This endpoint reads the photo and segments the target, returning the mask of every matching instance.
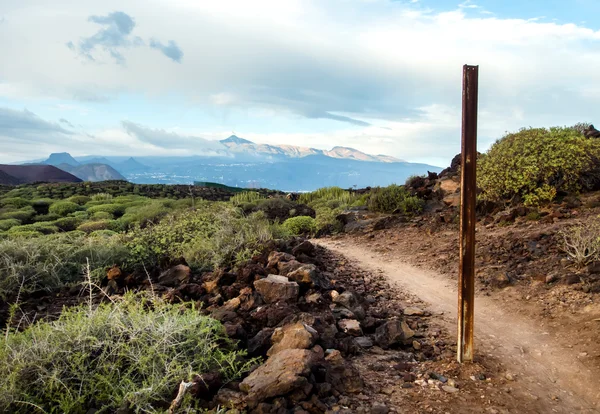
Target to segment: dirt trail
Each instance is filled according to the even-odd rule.
[[[520,381],[535,398],[559,401],[552,405],[552,412],[571,413],[600,413],[600,373],[592,371],[582,364],[572,350],[553,342],[549,335],[529,320],[525,319],[488,297],[476,296],[476,352],[482,355],[488,354],[500,358],[509,372],[516,374]],[[451,333],[456,329],[457,294],[455,285],[447,277],[417,268],[402,262],[385,258],[363,246],[357,245],[350,241],[317,240],[316,243],[344,256],[367,270],[382,272],[391,282],[397,284],[406,292],[414,295],[429,304],[430,311],[441,315]]]

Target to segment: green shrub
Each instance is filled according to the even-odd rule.
[[[266,241],[282,235],[277,225],[272,225],[261,211],[246,217],[229,203],[210,203],[202,202],[197,205],[197,210],[184,212],[165,217],[160,223],[142,228],[138,226],[125,235],[126,245],[132,252],[135,263],[145,263],[147,267],[166,260],[183,256],[192,267],[199,269],[210,269],[217,266],[229,266],[251,257],[259,251]]]
[[[306,216],[299,216],[297,217],[293,217],[288,219],[283,223],[283,227],[293,235],[309,235],[314,234],[317,230],[317,226],[315,221],[312,217]]]
[[[141,226],[145,226],[151,223],[157,223],[162,218],[168,214],[171,210],[165,206],[163,202],[157,200],[141,206],[127,208],[126,212],[120,220],[125,226],[129,226],[133,224],[140,224]]]
[[[86,233],[90,233],[99,230],[109,230],[114,229],[116,224],[114,220],[100,220],[98,221],[94,221],[86,222],[78,226],[76,230],[82,231]]]
[[[391,185],[390,186],[373,189],[370,195],[368,204],[369,210],[373,211],[386,213],[399,212],[405,214],[417,214],[421,212],[424,206],[423,200],[409,194],[403,186]]]
[[[43,235],[42,233],[38,231],[28,230],[19,230],[21,231],[17,231],[9,232],[5,233],[6,238],[5,236],[4,240],[10,239],[29,238],[35,238]]]
[[[20,197],[14,197],[10,198],[6,198],[0,199],[0,205],[5,206],[7,206],[18,209],[25,207],[31,206],[31,202],[30,201]]]
[[[88,214],[92,215],[98,212],[105,212],[109,213],[115,217],[119,217],[123,215],[126,209],[126,207],[122,205],[118,204],[104,204],[102,205],[92,206],[87,209]]]
[[[117,233],[111,230],[97,230],[90,233],[89,237],[98,238],[109,238],[113,236],[117,235]]]
[[[9,238],[0,242],[0,293],[0,297],[5,300],[9,297],[15,295],[21,288],[25,293],[41,289],[52,289],[83,280],[83,269],[88,258],[92,269],[96,269],[93,275],[97,282],[101,278],[104,267],[115,264],[122,265],[129,259],[129,251],[117,237],[107,240],[88,238],[82,233],[76,232],[55,234],[43,236],[40,232],[29,230],[11,232]]]
[[[60,218],[60,216],[56,214],[45,214],[43,215],[36,215],[31,219],[35,222],[47,222],[54,221]]]
[[[77,211],[71,214],[68,216],[73,217],[83,220],[87,219],[89,216],[87,212],[88,211]]]
[[[321,200],[329,201],[332,200],[338,201],[341,204],[351,204],[357,197],[348,191],[338,187],[325,187],[317,190],[313,192],[301,194],[299,200],[301,203],[306,204],[312,207],[311,203]]]
[[[255,203],[263,198],[258,192],[252,191],[247,191],[236,194],[229,199],[231,203],[236,206],[240,206],[246,203]]]
[[[18,220],[16,219],[3,219],[5,220],[0,220],[0,231],[6,231],[12,228],[13,227],[18,226],[22,223]]]
[[[91,201],[91,198],[87,196],[80,195],[76,195],[76,196],[69,197],[66,201],[72,202],[74,203],[82,206]]]
[[[91,196],[91,200],[94,201],[108,201],[113,199],[113,195],[106,193],[99,193]]]
[[[92,214],[93,215],[89,218],[94,221],[105,220],[110,220],[114,219],[114,217],[111,213],[103,211],[99,211]]]
[[[481,199],[496,202],[521,197],[531,205],[535,205],[552,201],[556,193],[577,191],[598,183],[597,163],[600,156],[600,142],[583,137],[579,132],[571,128],[531,128],[509,134],[496,142],[484,156],[480,156],[478,174],[478,185],[482,190]]]
[[[36,232],[43,234],[51,234],[56,233],[60,230],[51,223],[45,222],[41,222],[37,223],[30,224],[17,226],[12,227],[8,232],[10,234],[25,232],[31,231]]]
[[[95,309],[87,306],[65,309],[57,321],[49,322],[38,322],[22,332],[11,332],[1,338],[0,355],[0,412],[31,413],[34,406],[46,412],[67,413],[85,413],[100,408],[102,412],[118,412],[126,408],[137,413],[163,413],[165,404],[169,404],[181,381],[192,381],[194,374],[219,371],[225,383],[239,377],[256,361],[243,362],[242,355],[226,336],[220,322],[203,315],[191,306],[171,305],[139,299],[127,294],[121,302],[100,305]]]
[[[49,207],[49,212],[64,217],[77,211],[82,207],[75,203],[67,201],[60,201],[53,204]]]
[[[0,219],[16,219],[22,222],[26,222],[30,220],[35,214],[35,210],[31,207],[27,207],[17,210],[4,212],[0,214]]]
[[[79,225],[82,224],[82,220],[76,217],[64,217],[66,218],[61,218],[55,221],[53,224],[61,230],[66,232],[70,232],[71,231],[76,230]]]

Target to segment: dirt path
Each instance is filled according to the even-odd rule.
[[[600,413],[600,373],[593,372],[581,363],[571,350],[553,342],[549,335],[529,320],[525,319],[488,297],[476,296],[476,352],[482,355],[492,355],[502,360],[506,369],[517,376],[522,384],[534,398],[544,399],[553,402],[551,411],[563,413]],[[357,245],[348,240],[335,241],[322,239],[315,242],[320,245],[343,255],[367,270],[382,272],[391,282],[400,286],[403,290],[416,296],[429,304],[430,311],[441,315],[449,330],[455,330],[457,301],[456,287],[444,276],[417,268],[402,262],[384,258],[362,245]]]

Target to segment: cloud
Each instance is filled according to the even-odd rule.
[[[63,139],[73,134],[72,132],[63,128],[57,123],[49,122],[42,119],[32,112],[26,109],[21,111],[4,108],[0,108],[0,137],[8,138],[27,141],[35,141],[37,142],[52,139]]]
[[[141,37],[131,35],[136,25],[134,19],[129,15],[121,11],[116,11],[104,16],[93,15],[88,17],[88,21],[103,26],[100,30],[90,37],[82,38],[77,47],[72,41],[68,41],[66,45],[69,49],[77,52],[92,62],[97,60],[94,56],[95,49],[101,49],[110,55],[118,65],[124,65],[126,61],[122,53],[123,49],[145,46],[146,43]],[[150,48],[159,50],[166,56],[173,61],[180,62],[183,55],[182,51],[173,40],[169,41],[168,45],[164,45],[159,41],[151,39],[149,43]]]
[[[174,132],[170,132],[163,129],[153,129],[128,121],[123,121],[122,125],[126,132],[140,141],[150,144],[156,147],[174,150],[189,150],[192,154],[215,155],[220,151],[227,149],[218,141],[211,141],[197,136],[181,135]]]
[[[166,56],[172,60],[176,62],[180,63],[183,56],[183,52],[178,46],[174,40],[170,40],[167,45],[162,44],[161,42],[154,39],[151,39],[149,44],[151,48],[158,49]]]
[[[72,128],[74,128],[73,124],[72,124],[67,120],[63,118],[59,119],[59,122],[62,123],[63,123],[68,126]]]
[[[286,143],[303,142],[301,131],[315,137],[316,144],[325,145],[355,136],[376,153],[386,151],[401,158],[451,157],[460,136],[460,109],[462,64],[480,64],[480,85],[481,143],[490,143],[507,131],[523,126],[562,125],[593,119],[600,104],[600,64],[600,31],[580,24],[561,24],[550,20],[528,21],[542,12],[520,18],[502,18],[464,7],[444,12],[426,9],[421,2],[378,0],[277,0],[233,1],[154,0],[149,14],[147,1],[129,0],[126,11],[118,0],[53,1],[31,0],[27,8],[7,6],[0,41],[0,55],[4,57],[0,70],[0,95],[15,102],[42,99],[94,101],[96,96],[115,100],[115,105],[105,105],[102,115],[87,117],[94,128],[113,128],[123,119],[132,118],[155,125],[186,125],[191,132],[180,135],[210,137],[204,133],[238,130],[268,138],[271,131]],[[104,48],[107,44],[127,60],[127,65],[92,64],[73,57],[73,51],[63,45],[71,41],[73,50],[80,51],[79,36],[103,40],[88,52],[98,62],[115,60]],[[180,64],[174,64],[162,54],[171,44],[165,39],[176,39],[176,47],[186,53]],[[110,29],[110,38],[120,37],[131,43],[135,35],[144,40],[145,46],[122,45],[97,34]],[[124,10],[135,25],[119,24],[110,17],[113,10]],[[62,113],[74,124],[87,123],[85,119]],[[90,13],[100,18],[100,23],[86,21]],[[421,145],[420,136],[433,144]],[[485,5],[490,2],[474,2],[465,5]],[[445,115],[452,109],[452,123]],[[438,108],[428,113],[422,108]]]

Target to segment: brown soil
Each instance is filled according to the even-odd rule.
[[[506,394],[500,394],[491,409],[501,413],[500,407],[511,412],[600,412],[600,344],[597,340],[600,327],[600,296],[586,288],[594,278],[581,269],[573,268],[560,248],[557,232],[569,225],[594,219],[599,213],[596,208],[573,211],[545,223],[517,219],[516,223],[502,226],[478,224],[477,233],[476,347],[478,362],[490,372],[502,376],[503,371],[516,381],[508,383],[514,391]],[[458,267],[458,225],[444,223],[434,215],[399,224],[385,230],[373,231],[371,226],[364,228],[362,233],[320,240],[319,244],[344,255],[364,269],[379,272],[405,292],[424,300],[444,328],[454,339],[457,296],[455,287]],[[472,408],[464,401],[454,400],[450,405],[444,404],[444,412],[485,412],[486,406],[473,402]],[[577,282],[569,285],[564,282],[571,275],[578,275]],[[494,284],[499,274],[508,287]],[[492,380],[491,389],[501,390],[502,386]],[[547,275],[555,275],[556,281],[547,281]],[[517,390],[524,398],[516,397]]]

